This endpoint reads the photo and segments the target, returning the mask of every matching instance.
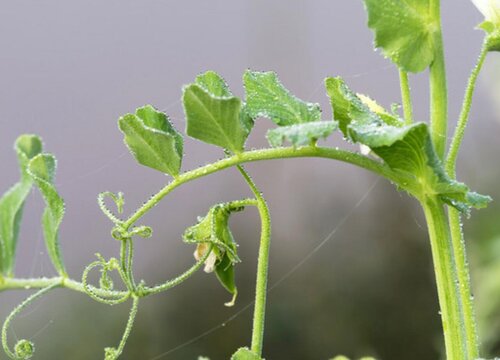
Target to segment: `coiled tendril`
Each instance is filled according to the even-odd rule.
[[[122,303],[129,299],[131,292],[113,292],[113,282],[108,273],[116,270],[119,274],[123,282],[127,285],[128,283],[127,277],[122,268],[120,267],[119,262],[116,258],[112,258],[107,262],[100,254],[96,254],[99,260],[93,262],[86,267],[82,276],[82,280],[83,288],[87,295],[99,302],[109,305],[114,305]],[[101,267],[101,276],[99,280],[100,287],[99,289],[99,295],[96,290],[98,289],[88,284],[88,275],[92,269],[97,267]]]
[[[56,287],[60,286],[60,283],[56,283],[52,285],[42,289],[27,298],[12,311],[6,319],[3,325],[1,335],[2,345],[5,352],[11,359],[18,360],[26,360],[31,359],[34,354],[35,348],[34,344],[30,341],[23,338],[17,342],[14,347],[14,351],[11,351],[8,346],[7,331],[14,317],[18,315],[25,307],[35,300]]]

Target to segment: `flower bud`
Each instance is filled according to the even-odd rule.
[[[500,0],[472,0],[474,4],[485,17],[485,21],[490,22],[496,25],[496,26],[500,26]]]

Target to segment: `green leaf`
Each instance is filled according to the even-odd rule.
[[[16,140],[15,147],[18,159],[21,175],[21,180],[13,186],[4,194],[0,200],[0,273],[4,275],[12,275],[15,261],[15,257],[20,226],[22,218],[25,201],[31,190],[32,186],[32,179],[28,176],[26,171],[28,163],[31,159],[42,151],[42,141],[37,135],[22,135]]]
[[[429,0],[364,0],[368,15],[368,26],[375,32],[375,47],[382,49],[384,55],[392,60],[402,70],[416,73],[425,70],[434,60],[435,53],[437,25],[431,17]]]
[[[245,107],[239,98],[233,96],[224,80],[214,72],[210,71],[198,76],[193,84],[186,86],[183,93],[183,103],[187,121],[186,132],[191,137],[229,150],[234,153],[238,153],[242,151],[247,138],[253,126],[253,121],[248,115]]]
[[[56,160],[54,156],[50,154],[39,154],[30,160],[27,171],[39,189],[46,203],[46,207],[42,216],[42,225],[45,241],[49,256],[55,268],[61,276],[66,276],[66,271],[63,262],[59,246],[59,237],[58,233],[65,211],[65,205],[63,200],[55,188],[54,184],[54,180],[56,168]]]
[[[317,121],[308,123],[279,127],[268,131],[266,136],[271,146],[276,147],[282,146],[285,141],[290,141],[295,146],[300,146],[307,145],[321,138],[326,138],[335,131],[338,126],[338,123],[333,121]]]
[[[247,348],[245,346],[244,348],[240,348],[236,353],[232,355],[231,360],[265,360],[260,357]]]
[[[135,114],[127,114],[119,119],[119,128],[125,135],[124,140],[127,146],[137,161],[143,165],[173,176],[178,175],[181,167],[183,152],[183,138],[175,129],[169,120],[166,114],[157,110],[152,105],[147,105],[136,110]]]
[[[195,80],[195,83],[204,89],[214,97],[232,97],[233,95],[224,79],[214,71],[208,71],[204,73],[197,76]]]
[[[403,122],[394,118],[382,117],[370,109],[369,105],[365,104],[362,99],[350,90],[341,78],[328,78],[326,82],[327,93],[331,99],[335,119],[339,121],[340,127],[346,138],[352,142],[366,145],[392,169],[399,179],[398,186],[408,191],[418,198],[427,195],[439,195],[444,201],[465,213],[471,207],[482,208],[489,202],[490,198],[469,191],[467,186],[449,178],[445,172],[442,164],[435,152],[427,123],[417,123],[405,126]]]
[[[490,21],[483,21],[485,22],[481,23],[478,27],[486,32],[486,44],[488,51],[500,51],[500,27],[496,24]]]
[[[235,282],[234,265],[240,261],[237,254],[237,247],[232,234],[229,228],[229,216],[234,212],[243,210],[243,207],[233,207],[230,202],[225,204],[218,204],[211,208],[206,216],[198,219],[198,223],[186,229],[183,238],[186,243],[197,243],[197,249],[194,256],[198,259],[204,256],[209,249],[209,245],[213,244],[213,256],[208,257],[205,264],[205,271],[210,272],[215,270],[216,275],[219,281],[225,289],[233,295],[233,299],[227,306],[233,305],[237,292],[237,288]]]
[[[278,125],[285,126],[322,120],[321,119],[321,110],[318,104],[305,102],[292,95],[280,82],[275,72],[256,72],[247,70],[244,75],[243,80],[246,93],[247,110],[251,118],[264,117],[268,118]]]

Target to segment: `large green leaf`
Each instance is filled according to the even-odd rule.
[[[245,347],[243,348],[238,349],[236,353],[232,355],[231,360],[264,360],[259,356],[254,353],[250,350]]]
[[[271,146],[275,147],[282,146],[285,141],[289,141],[295,146],[309,145],[311,143],[316,141],[321,138],[326,138],[336,130],[338,123],[333,121],[317,121],[313,122],[279,127],[268,131],[266,136]]]
[[[124,140],[128,148],[139,163],[146,166],[174,176],[178,175],[181,167],[183,152],[183,139],[170,122],[166,114],[157,110],[152,105],[147,105],[136,110],[136,114],[127,114],[119,119],[119,128],[125,135]]]
[[[42,151],[42,141],[37,135],[22,135],[16,140],[15,147],[18,159],[21,175],[21,180],[12,187],[4,194],[0,200],[0,273],[4,275],[12,275],[15,261],[15,257],[20,226],[25,201],[32,187],[32,179],[28,176],[26,171],[28,163],[31,159]]]
[[[468,186],[450,179],[445,172],[442,164],[435,152],[427,124],[423,123],[417,123],[405,126],[403,122],[387,116],[381,116],[370,109],[370,105],[365,102],[348,88],[341,78],[328,78],[326,82],[327,92],[331,100],[335,119],[339,121],[341,129],[347,139],[355,143],[359,143],[367,146],[387,164],[395,173],[399,179],[398,185],[418,197],[429,195],[439,195],[445,202],[465,212],[469,207],[482,208],[491,200],[489,198],[469,191]]]
[[[229,218],[232,212],[241,211],[242,207],[233,207],[230,202],[226,204],[218,204],[211,208],[206,216],[199,219],[198,223],[188,228],[183,235],[184,241],[188,243],[197,243],[197,248],[195,254],[196,259],[203,257],[209,249],[211,244],[213,246],[212,253],[206,261],[205,272],[215,271],[218,279],[225,289],[233,295],[233,301],[226,305],[232,305],[237,294],[237,288],[235,282],[234,269],[234,265],[240,261],[237,255],[237,247],[232,234],[229,228]]]
[[[59,228],[65,212],[65,205],[63,200],[57,191],[54,185],[54,181],[56,169],[56,160],[54,156],[50,154],[39,154],[30,160],[27,171],[39,189],[46,203],[46,207],[42,216],[42,225],[45,241],[49,256],[55,268],[59,274],[65,276],[66,272],[62,258],[59,245]]]
[[[389,58],[403,70],[410,72],[420,72],[426,69],[434,60],[435,52],[436,32],[438,28],[430,14],[430,0],[364,0],[368,15],[368,26],[375,32],[375,46],[382,49],[385,56]]]
[[[243,80],[246,93],[247,111],[252,118],[261,117],[265,117],[270,119],[278,125],[285,126],[321,120],[321,110],[318,104],[305,102],[292,95],[280,82],[275,72],[256,72],[247,70],[244,75]]]
[[[224,80],[214,72],[210,71],[198,76],[193,84],[186,86],[183,93],[183,103],[187,122],[186,129],[186,133],[190,136],[197,139],[229,150],[234,153],[240,152],[244,149],[244,145],[249,134],[253,126],[253,121],[248,115],[244,106],[239,98],[233,96]]]

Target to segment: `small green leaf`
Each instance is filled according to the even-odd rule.
[[[265,360],[260,357],[247,348],[246,347],[238,349],[236,353],[232,355],[231,360]]]
[[[214,72],[210,71],[198,76],[193,84],[186,86],[183,93],[183,103],[187,121],[186,129],[186,133],[193,138],[227,149],[234,153],[238,153],[242,151],[247,138],[253,126],[253,121],[248,115],[245,108],[239,98],[233,96],[223,79]]]
[[[135,114],[127,114],[119,119],[119,127],[125,136],[124,140],[128,148],[139,163],[143,165],[173,176],[178,175],[181,167],[183,152],[183,141],[182,137],[175,129],[168,119],[167,115],[157,110],[152,105],[147,105],[136,110]]]
[[[362,99],[350,90],[341,78],[328,78],[326,82],[327,92],[331,99],[335,119],[339,121],[340,128],[348,140],[368,146],[378,156],[393,170],[399,179],[398,186],[408,191],[418,198],[427,195],[439,195],[444,201],[462,211],[466,213],[469,207],[481,208],[487,205],[490,198],[469,191],[466,185],[450,179],[445,172],[442,164],[435,152],[427,123],[416,123],[406,126],[403,122],[393,118],[388,118],[388,113],[383,117],[371,110],[369,105],[365,104]]]
[[[218,279],[225,289],[233,295],[233,299],[227,306],[233,305],[237,292],[237,288],[235,284],[234,265],[241,260],[237,257],[237,247],[232,234],[229,228],[229,218],[232,212],[241,211],[241,207],[235,208],[231,206],[231,202],[224,204],[218,204],[211,208],[206,216],[199,219],[198,223],[188,228],[185,232],[183,236],[184,241],[188,243],[197,243],[197,248],[194,254],[197,260],[203,257],[209,249],[211,244],[213,245],[212,254],[207,259],[205,263],[205,272],[211,272],[215,270]]]
[[[429,0],[364,0],[368,15],[368,26],[375,32],[375,47],[381,48],[385,56],[391,59],[402,70],[415,73],[423,71],[433,62],[435,54],[436,33],[438,28],[431,16]]]
[[[247,70],[243,76],[243,80],[246,93],[247,111],[252,118],[263,117],[269,118],[278,125],[285,126],[321,120],[321,110],[319,104],[304,102],[293,95],[283,86],[274,72],[256,72]]]
[[[13,271],[18,237],[25,201],[32,187],[32,179],[28,176],[26,171],[28,163],[31,159],[42,151],[42,141],[37,135],[22,135],[16,140],[15,147],[18,159],[21,175],[21,180],[12,187],[4,194],[0,200],[0,273],[4,275],[11,275]]]
[[[39,154],[30,160],[27,171],[39,189],[46,203],[46,207],[42,216],[42,224],[46,246],[50,257],[54,266],[60,275],[66,276],[66,272],[60,251],[59,244],[58,233],[65,211],[64,201],[58,193],[53,183],[56,169],[56,160],[54,156],[50,154]]]
[[[307,145],[321,138],[326,138],[335,131],[338,126],[338,123],[333,121],[317,121],[313,122],[275,128],[268,131],[266,136],[271,146],[276,147],[282,146],[285,141],[290,141],[295,146],[300,146]]]
[[[204,73],[197,76],[195,80],[195,83],[204,89],[214,97],[232,97],[233,95],[224,79],[214,71],[208,71]]]
[[[500,51],[500,29],[499,25],[494,23],[490,21],[485,21],[477,26],[486,32],[486,44],[488,51]]]

